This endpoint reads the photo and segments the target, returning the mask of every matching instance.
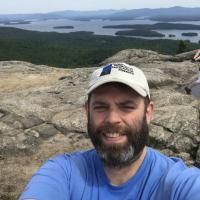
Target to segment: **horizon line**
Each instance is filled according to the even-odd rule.
[[[198,7],[190,7],[178,6],[174,5],[176,6],[164,7],[159,7],[151,8],[143,7],[145,8],[140,8],[126,9],[128,8],[114,9],[110,8],[89,10],[81,10],[79,9],[75,10],[71,9],[63,10],[58,10],[46,11],[38,12],[20,13],[19,12],[15,13],[5,13],[1,14],[0,12],[0,15],[23,15],[40,14],[47,14],[57,12],[69,11],[78,12],[89,12],[102,11],[106,11],[110,10],[115,11],[122,11],[120,10],[124,11],[133,10],[150,9],[150,10],[157,9],[163,9],[176,8],[174,7],[181,8],[196,8],[196,9],[200,8],[200,6]]]

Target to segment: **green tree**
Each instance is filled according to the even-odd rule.
[[[177,54],[181,53],[186,52],[187,46],[186,42],[182,40],[180,40],[178,47]]]

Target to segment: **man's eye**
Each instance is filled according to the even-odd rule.
[[[123,106],[122,109],[127,110],[134,110],[136,108],[133,106]]]
[[[104,110],[108,107],[104,106],[94,106],[93,109],[99,111]]]

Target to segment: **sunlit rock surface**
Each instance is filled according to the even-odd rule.
[[[0,199],[5,200],[16,199],[31,176],[46,159],[61,153],[77,150],[91,148],[92,146],[86,132],[86,115],[83,106],[86,99],[85,93],[87,88],[88,78],[94,68],[57,69],[48,66],[36,65],[30,63],[17,61],[2,61],[0,64]],[[199,120],[200,100],[186,94],[183,87],[197,78],[198,66],[196,63],[190,62],[194,52],[190,52],[174,56],[161,55],[151,51],[130,49],[122,51],[104,61],[102,64],[113,62],[125,62],[136,65],[143,70],[147,77],[151,90],[151,97],[155,105],[155,110],[152,122],[150,126],[150,145],[168,155],[181,157],[187,164],[192,165],[200,166],[200,129]]]

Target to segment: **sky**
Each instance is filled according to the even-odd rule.
[[[32,13],[44,13],[53,11],[68,10],[88,10],[111,9],[117,9],[115,10],[123,9],[127,9],[150,8],[161,8],[177,6],[188,7],[200,7],[200,0],[138,0],[95,0],[40,0],[0,0],[0,14],[14,14],[19,13],[17,14]]]

